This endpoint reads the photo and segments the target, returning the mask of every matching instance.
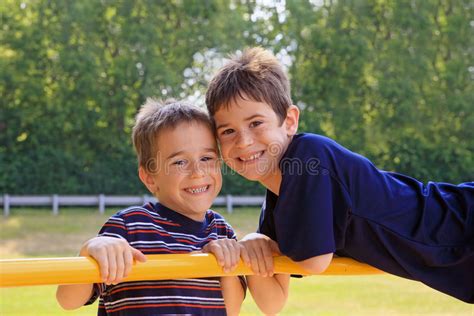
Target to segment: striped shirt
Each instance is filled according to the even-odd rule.
[[[104,225],[98,235],[125,239],[132,246],[145,254],[170,254],[187,253],[201,249],[206,244],[212,240],[223,238],[237,238],[231,226],[218,214],[208,209],[203,222],[197,222],[158,203],[154,204],[149,203],[141,207],[131,207],[114,214]],[[204,278],[200,279],[181,279],[126,282],[115,285],[95,284],[93,295],[87,304],[91,304],[100,296],[98,315],[108,315],[112,316],[127,315],[190,314],[195,315],[222,315],[226,314],[219,278]]]

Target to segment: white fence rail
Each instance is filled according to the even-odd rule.
[[[107,196],[102,194],[89,196],[75,195],[42,195],[20,196],[4,194],[3,196],[0,196],[0,202],[3,206],[3,215],[7,218],[10,214],[10,208],[13,206],[51,206],[54,215],[59,214],[59,206],[98,206],[99,213],[104,214],[106,206],[120,206],[141,205],[150,202],[157,202],[156,198],[147,195],[139,196]],[[260,206],[264,200],[264,196],[237,196],[227,195],[225,196],[218,196],[214,201],[213,205],[218,206],[226,206],[227,212],[232,213],[234,206]]]

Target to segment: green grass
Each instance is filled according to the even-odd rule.
[[[381,276],[360,276],[354,277],[316,276],[292,280],[289,300],[281,315],[459,315],[474,316],[474,307],[437,292],[419,283],[387,275]],[[84,241],[95,235],[100,227],[113,212],[108,209],[105,215],[99,215],[96,210],[78,209],[60,209],[60,216],[53,216],[48,210],[20,209],[13,209],[10,218],[0,220],[0,258],[43,257],[74,256]],[[69,312],[61,310],[55,300],[55,286],[36,286],[0,289],[0,315],[96,315],[96,305],[82,308],[76,311]],[[235,228],[239,236],[255,230],[258,220],[258,209],[243,208],[235,210],[234,214],[228,214],[223,210],[219,210]],[[242,308],[242,315],[260,315],[249,294]]]

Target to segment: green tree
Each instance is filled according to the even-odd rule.
[[[136,177],[136,163],[130,140],[131,125],[139,105],[149,96],[181,97],[185,91],[183,71],[192,66],[194,54],[204,51],[222,42],[222,49],[233,50],[246,44],[242,31],[251,23],[242,18],[242,10],[248,10],[248,5],[229,6],[227,1],[101,1],[47,1],[28,2],[6,1],[1,4],[0,13],[2,20],[0,55],[1,65],[2,116],[0,120],[0,142],[1,166],[0,191],[15,193],[104,193],[127,194],[145,191]],[[232,32],[237,34],[230,39],[226,36]]]
[[[248,46],[260,45],[273,50],[289,70],[294,101],[302,108],[300,130],[319,133],[332,137],[343,145],[372,159],[378,167],[408,174],[423,180],[460,182],[474,179],[474,115],[473,10],[470,1],[438,0],[366,0],[261,2],[216,0],[158,1],[145,0],[99,1],[27,1],[3,0],[0,6],[0,193],[27,194],[93,194],[101,192],[109,194],[133,194],[146,192],[136,176],[136,163],[130,140],[131,127],[138,107],[149,96],[184,98],[188,96],[201,106],[207,82],[226,54]],[[225,170],[224,193],[249,194],[262,193],[263,188]]]
[[[467,1],[380,1],[340,1],[316,7],[306,2],[290,3],[288,9],[293,17],[289,19],[290,37],[296,39],[298,43],[291,72],[294,98],[304,106],[302,129],[322,133],[331,137],[353,150],[368,156],[381,168],[408,174],[423,180],[449,181],[453,182],[472,181],[474,174],[474,114],[472,100],[474,99],[472,59],[473,40],[472,31],[472,5]]]

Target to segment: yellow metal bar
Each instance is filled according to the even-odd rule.
[[[320,275],[365,275],[384,274],[385,272],[364,263],[359,262],[352,259],[347,258],[335,257],[327,269]]]
[[[99,267],[93,259],[85,257],[71,257],[69,258],[14,259],[0,260],[0,287],[23,286],[57,284],[75,284],[100,282]],[[207,254],[176,254],[168,255],[147,255],[147,262],[135,264],[129,276],[123,281],[171,279],[180,278],[192,278],[231,275],[252,275],[252,271],[241,262],[233,272],[225,274],[218,265],[214,256]],[[377,274],[383,272],[364,264],[359,263],[353,260],[344,258],[335,258],[324,274],[329,275]],[[274,267],[275,273],[308,275],[305,271],[287,257],[280,256],[274,258]]]

